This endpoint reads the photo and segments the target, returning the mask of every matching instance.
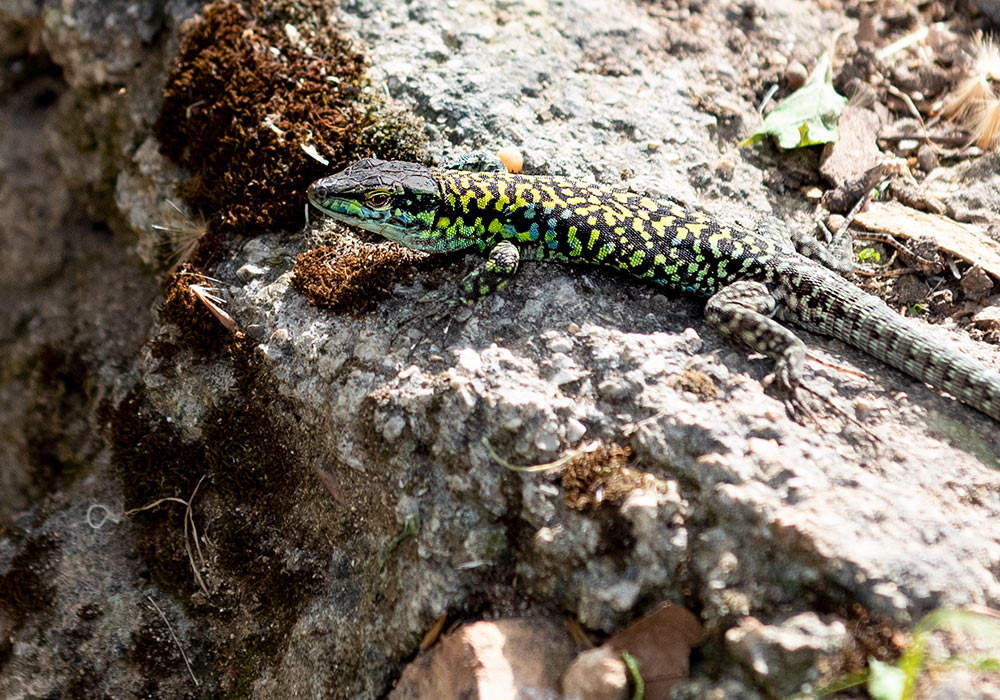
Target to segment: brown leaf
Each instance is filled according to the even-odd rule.
[[[619,651],[626,651],[637,660],[640,673],[645,685],[644,700],[667,700],[670,689],[680,681],[688,678],[690,649],[703,641],[704,631],[698,619],[689,611],[682,607],[668,603],[663,603],[646,616],[634,622],[608,640],[607,644]]]

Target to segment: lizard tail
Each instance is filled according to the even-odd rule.
[[[879,299],[860,290],[835,273],[817,266],[804,273],[800,271],[783,283],[786,308],[780,314],[784,319],[813,331],[837,338],[937,389],[947,393],[1000,422],[1000,373],[973,359],[946,342],[929,335],[926,330],[900,316]]]

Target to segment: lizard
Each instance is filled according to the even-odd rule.
[[[806,345],[786,324],[838,339],[948,394],[1000,422],[1000,374],[946,343],[930,337],[879,300],[848,281],[830,253],[793,236],[723,222],[670,198],[656,198],[605,184],[592,184],[557,176],[511,174],[495,155],[477,151],[438,168],[404,161],[361,159],[338,173],[315,181],[307,188],[308,201],[333,220],[378,234],[411,249],[433,253],[475,249],[486,258],[464,277],[452,301],[472,305],[504,287],[515,274],[522,259],[607,267],[658,287],[706,298],[705,319],[724,337],[770,358],[775,363],[764,383],[775,383],[792,409],[800,405]]]

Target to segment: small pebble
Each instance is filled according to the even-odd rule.
[[[510,146],[499,149],[496,154],[499,159],[504,163],[510,173],[516,174],[521,172],[524,163],[523,156],[517,147]]]
[[[559,447],[559,441],[557,436],[552,433],[540,433],[535,441],[535,446],[539,451],[546,452],[555,452]]]
[[[239,268],[236,273],[237,277],[242,281],[246,281],[266,274],[267,269],[258,265],[248,263]]]
[[[793,61],[785,68],[784,79],[786,86],[793,90],[797,89],[803,85],[808,77],[808,71],[802,63],[797,61]]]
[[[661,355],[655,355],[648,359],[642,364],[641,368],[644,374],[651,376],[659,375],[666,371],[666,361]]]
[[[626,397],[629,393],[627,385],[620,380],[614,379],[608,379],[599,383],[597,389],[600,396],[607,400],[620,400]]]
[[[271,334],[270,341],[276,345],[281,346],[285,345],[291,340],[291,335],[288,329],[282,328],[278,328]]]
[[[854,401],[855,416],[862,421],[866,420],[881,408],[880,404],[868,397],[859,396]]]
[[[571,351],[573,347],[572,341],[570,338],[563,336],[557,336],[548,341],[549,349],[554,353],[567,353]]]
[[[384,439],[388,442],[393,442],[399,438],[406,426],[406,419],[400,415],[395,415],[388,418],[383,425],[382,431]]]
[[[978,327],[990,330],[995,329],[1000,329],[1000,306],[990,306],[981,310],[974,315],[972,319],[973,324]]]
[[[586,426],[581,422],[573,418],[568,418],[566,425],[566,438],[568,442],[573,443],[581,439],[587,430]]]
[[[458,366],[470,374],[474,374],[482,368],[482,361],[478,353],[474,350],[470,348],[465,348],[458,354]]]

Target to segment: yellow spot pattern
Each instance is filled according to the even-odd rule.
[[[718,223],[700,211],[688,210],[673,200],[658,200],[605,185],[587,185],[562,178],[438,170],[434,171],[442,190],[442,211],[437,212],[435,237],[469,238],[482,250],[489,250],[500,239],[512,240],[522,252],[522,258],[565,260],[606,265],[670,287],[709,293],[734,279],[767,273],[769,258],[784,253],[774,241],[755,232]],[[441,243],[441,250],[453,250],[467,244]]]

